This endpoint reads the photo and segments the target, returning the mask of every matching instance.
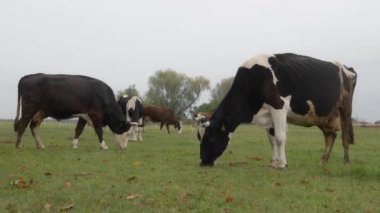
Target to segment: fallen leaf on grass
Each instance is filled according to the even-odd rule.
[[[139,161],[135,161],[131,164],[136,167],[137,167],[141,165],[141,162]]]
[[[130,200],[140,198],[143,196],[139,194],[131,194],[127,196],[127,199]]]
[[[223,210],[225,211],[223,212],[227,213],[231,213],[231,210],[228,208],[227,208]]]
[[[6,141],[2,141],[2,143],[9,144],[15,143],[13,141],[9,140],[4,140]]]
[[[24,188],[28,188],[29,186],[25,180],[17,180],[12,184],[17,188],[21,189]]]
[[[66,181],[64,185],[64,188],[67,189],[71,189],[72,187],[72,183],[70,181]]]
[[[233,201],[233,197],[231,196],[227,196],[226,199],[227,204],[228,203],[232,203]]]
[[[63,207],[58,210],[61,212],[66,212],[74,208],[74,204],[70,204],[68,205]]]
[[[44,208],[48,211],[52,208],[52,204],[50,203],[45,203]]]
[[[130,176],[127,180],[128,182],[132,182],[137,180],[137,177],[135,176]]]
[[[47,172],[43,175],[48,176],[49,176],[49,177],[53,175],[49,172]]]
[[[255,156],[250,159],[254,160],[259,161],[263,160],[263,157],[259,156]]]
[[[229,165],[231,167],[239,166],[247,164],[248,163],[243,161],[241,162],[230,162]]]
[[[277,187],[278,187],[282,185],[281,183],[277,182],[273,185]]]
[[[24,177],[21,177],[13,182],[11,182],[11,185],[15,186],[16,188],[21,189],[29,188],[34,182],[33,178],[29,178],[31,179],[28,181],[26,181]]]
[[[190,193],[186,193],[182,195],[181,196],[180,200],[183,202],[187,202],[188,199],[192,197],[194,197],[194,195]]]
[[[79,177],[86,177],[94,175],[94,173],[90,172],[82,172],[74,174],[75,179],[77,179]]]
[[[374,209],[367,209],[366,208],[365,213],[376,213],[376,210]]]
[[[326,188],[325,191],[328,192],[332,193],[336,191],[334,189]]]
[[[301,180],[300,183],[301,185],[305,185],[309,184],[309,181],[303,180]]]

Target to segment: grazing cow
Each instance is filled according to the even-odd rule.
[[[204,134],[205,128],[204,124],[208,121],[209,121],[212,115],[212,112],[197,112],[199,113],[193,112],[192,115],[193,115],[193,119],[195,123],[194,125],[195,125],[197,133],[197,137],[200,142]]]
[[[152,105],[146,105],[148,106],[144,106],[144,119],[145,121],[148,117],[152,122],[160,122],[160,130],[162,130],[164,124],[165,124],[168,132],[170,135],[169,125],[173,125],[178,131],[178,133],[182,133],[182,124],[177,118],[173,110],[163,107],[156,106]]]
[[[327,162],[336,137],[336,132],[342,130],[342,138],[344,150],[344,163],[349,163],[349,155],[348,151],[349,145],[354,143],[354,137],[351,119],[353,93],[356,83],[357,74],[353,69],[336,62],[332,63],[305,56],[288,53],[287,54],[259,55],[245,62],[238,70],[231,89],[216,110],[208,123],[200,146],[201,165],[212,166],[217,158],[221,155],[226,148],[232,134],[239,124],[252,121],[266,129],[272,149],[271,165],[275,168],[283,168],[287,166],[287,162],[285,154],[285,148],[287,123],[308,127],[316,125],[321,129],[325,138],[325,150],[320,162]]]
[[[131,126],[130,131],[130,139],[135,141],[140,140],[138,141],[143,141],[141,133],[142,132],[143,124],[143,105],[141,99],[136,96],[123,96],[118,98],[118,103],[121,108],[123,113],[126,118],[127,122],[129,122]]]
[[[117,103],[111,88],[102,81],[90,77],[75,75],[52,75],[39,73],[25,76],[20,79],[18,86],[18,101],[16,118],[14,124],[14,128],[17,133],[17,138],[16,147],[21,149],[22,145],[21,139],[26,127],[30,123],[30,128],[36,144],[37,148],[45,148],[40,138],[39,129],[41,123],[45,118],[50,117],[60,120],[75,117],[79,117],[72,145],[73,148],[77,148],[79,138],[87,122],[94,127],[102,149],[109,149],[103,139],[103,132],[102,127],[108,125],[111,130],[114,134],[116,141],[121,148],[126,148],[127,144],[127,136],[126,132],[129,130],[130,126],[126,121],[120,108]],[[21,110],[22,112],[20,120],[20,101],[22,105]]]

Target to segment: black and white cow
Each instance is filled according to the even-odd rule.
[[[103,132],[102,127],[108,125],[111,130],[114,134],[115,139],[121,149],[127,148],[127,132],[131,126],[126,121],[120,108],[117,103],[112,90],[108,85],[101,81],[90,77],[75,75],[52,75],[39,73],[25,76],[20,79],[18,86],[18,101],[16,118],[14,124],[14,128],[17,133],[17,138],[16,147],[21,149],[22,145],[21,139],[26,127],[29,125],[33,136],[35,140],[37,148],[45,148],[40,138],[39,129],[41,123],[45,118],[50,117],[60,120],[75,117],[79,117],[72,145],[73,148],[77,148],[79,138],[87,122],[94,127],[102,149],[109,149],[103,139]],[[21,109],[21,119],[19,118],[20,114],[20,101],[22,106]]]
[[[118,102],[119,105],[122,109],[122,111],[127,121],[131,124],[130,135],[130,139],[135,141],[140,140],[138,141],[143,141],[142,135],[143,121],[143,105],[141,99],[136,96],[129,96],[125,96],[119,97]]]
[[[238,70],[231,89],[213,114],[205,130],[200,147],[201,165],[212,166],[214,162],[225,150],[232,134],[240,123],[247,122],[253,122],[265,128],[267,132],[272,149],[271,165],[275,168],[283,168],[287,166],[287,162],[285,154],[285,148],[287,123],[308,127],[316,125],[321,129],[325,137],[325,150],[320,162],[327,162],[336,137],[336,132],[342,130],[342,138],[344,150],[344,162],[349,163],[348,147],[354,142],[353,126],[351,121],[352,99],[357,75],[355,71],[337,62],[332,63],[305,56],[288,53],[287,54],[259,55],[245,62]]]

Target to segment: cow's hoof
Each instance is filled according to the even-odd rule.
[[[288,165],[284,163],[280,162],[278,162],[274,165],[271,166],[276,169],[281,169],[279,170],[287,168]]]
[[[100,148],[103,150],[108,150],[108,147],[104,141],[100,144]]]
[[[41,145],[42,146],[37,146],[37,149],[43,149],[41,150],[45,149],[45,146]]]

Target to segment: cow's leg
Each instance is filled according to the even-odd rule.
[[[139,126],[138,129],[138,134],[137,132],[138,137],[138,141],[143,141],[142,135],[143,127]]]
[[[346,118],[348,117],[347,113],[348,114],[346,107],[344,107],[345,104],[347,104],[343,101],[343,107],[340,107],[339,110],[341,122],[342,136],[342,142],[344,150],[344,163],[348,163],[350,162],[349,157],[349,145],[350,141],[353,141],[353,138],[350,137],[350,130],[351,132],[350,126],[351,118]]]
[[[137,123],[133,123],[130,129],[130,134],[131,138],[129,138],[133,141],[137,141],[137,136],[138,128],[139,128]]]
[[[45,147],[40,137],[39,129],[42,122],[45,117],[44,116],[43,112],[39,111],[33,117],[31,122],[29,126],[30,128],[35,141],[37,149],[45,149]]]
[[[81,118],[79,118],[77,124],[75,131],[74,137],[72,143],[72,147],[73,149],[77,149],[78,148],[79,138],[82,133],[87,122],[85,119]]]
[[[103,120],[100,115],[94,114],[90,114],[89,116],[93,124],[94,129],[98,137],[98,139],[100,143],[100,148],[107,151],[108,147],[105,142],[103,138],[103,134],[102,123]]]
[[[335,141],[336,135],[336,133],[332,131],[327,131],[322,129],[323,135],[324,133],[325,142],[325,146],[324,153],[321,158],[320,163],[326,163],[328,161],[330,153],[331,153],[332,149],[333,146]]]
[[[164,127],[164,122],[161,122],[160,125],[160,129],[162,132],[163,125]]]
[[[166,123],[166,127],[168,132],[168,134],[170,134],[169,125],[170,124]]]
[[[276,110],[278,109],[271,108],[271,113],[273,124],[275,131],[274,133],[277,147],[278,160],[277,164],[274,168],[283,168],[287,167],[287,163],[285,150],[286,140],[286,134],[287,124],[286,120],[287,114],[287,109],[285,108]]]
[[[143,127],[143,120],[141,117],[138,122],[138,126],[137,133],[138,139],[139,141],[143,141],[142,135]]]
[[[269,142],[271,146],[271,150],[272,152],[270,164],[272,167],[276,167],[276,166],[278,162],[278,156],[277,145],[276,141],[274,128],[271,128],[266,130],[267,132]]]
[[[320,163],[322,164],[327,162],[329,158],[331,152],[337,135],[334,131],[330,130],[327,130],[320,127],[324,135],[325,141],[325,148],[324,153],[321,158]]]
[[[22,109],[22,116],[18,122],[16,127],[15,128],[17,131],[17,136],[15,148],[22,148],[22,142],[21,140],[26,128],[31,120],[33,116],[36,113],[32,110],[27,110],[27,107],[29,106],[24,106],[23,104]]]

